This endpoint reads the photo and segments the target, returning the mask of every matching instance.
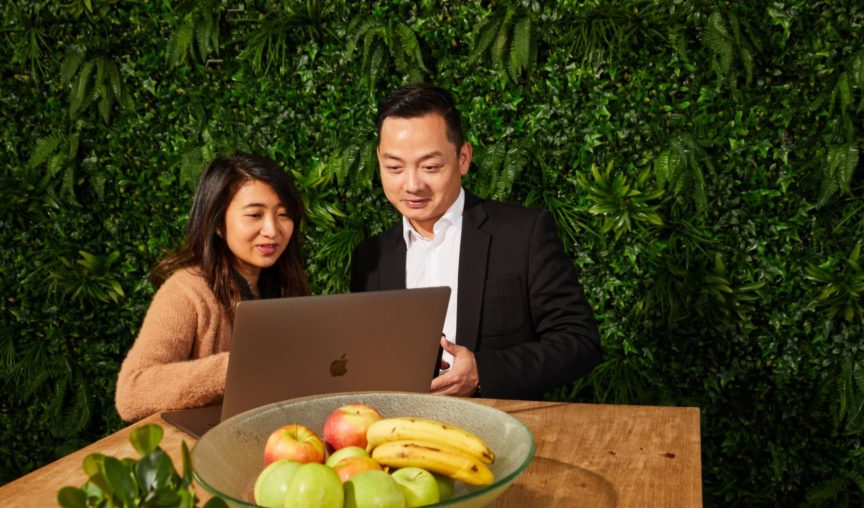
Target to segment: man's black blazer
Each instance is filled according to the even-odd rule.
[[[553,218],[547,211],[480,199],[466,192],[459,263],[456,342],[474,351],[478,367],[482,396],[494,398],[541,399],[543,394],[587,373],[600,362],[602,356],[597,326],[573,267],[557,235]],[[359,245],[353,253],[351,291],[367,291],[405,288],[406,247],[401,223]]]

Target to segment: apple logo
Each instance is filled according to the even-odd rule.
[[[348,361],[346,353],[343,353],[341,357],[331,362],[329,370],[331,377],[344,376],[347,372],[347,363]]]

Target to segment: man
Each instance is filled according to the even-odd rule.
[[[430,286],[449,286],[452,292],[444,327],[442,373],[432,380],[431,391],[438,394],[538,400],[545,393],[589,372],[602,358],[597,327],[572,265],[557,236],[553,217],[546,211],[483,200],[461,189],[461,178],[468,172],[473,147],[463,139],[460,116],[448,91],[429,85],[410,85],[394,91],[379,107],[377,123],[379,142],[377,152],[383,189],[388,200],[403,216],[402,223],[359,245],[353,254],[351,291],[381,290]]]

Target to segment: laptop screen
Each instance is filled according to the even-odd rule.
[[[345,294],[244,301],[238,305],[233,326],[232,344],[221,416],[223,420],[238,413],[266,404],[297,397],[328,393],[370,390],[428,392],[437,367],[439,346],[450,293],[448,286]]]

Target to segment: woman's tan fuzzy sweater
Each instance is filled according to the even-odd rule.
[[[170,276],[156,293],[145,317],[139,335],[121,366],[116,389],[115,402],[118,413],[123,420],[134,421],[164,410],[197,407],[219,402],[222,398],[225,384],[231,335],[231,323],[226,311],[218,301],[206,281],[193,269],[182,269]]]

